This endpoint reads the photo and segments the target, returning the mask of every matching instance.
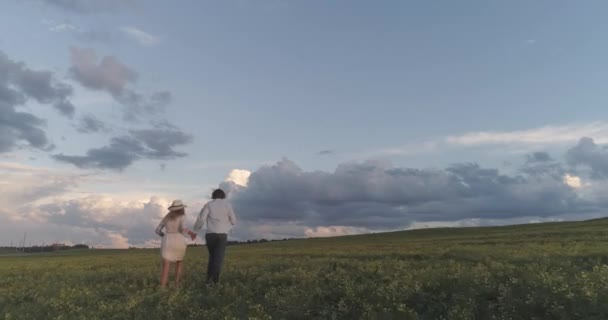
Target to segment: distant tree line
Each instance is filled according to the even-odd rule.
[[[40,246],[18,247],[0,247],[0,250],[4,252],[28,253],[47,252],[51,252],[63,250],[80,249],[90,249],[89,245],[83,244],[70,245],[60,244],[53,244],[49,245]]]
[[[46,252],[51,252],[63,250],[80,249],[88,249],[92,248],[88,245],[84,244],[69,245],[63,244],[53,244],[49,245],[41,246],[17,247],[9,247],[11,246],[0,247],[1,252],[29,253]],[[271,242],[292,240],[298,238],[292,238],[274,239],[270,240],[262,238],[264,239],[260,239],[241,241],[228,241],[227,245],[242,245],[251,244],[266,243]],[[203,244],[188,244],[188,247],[195,247],[204,246]],[[129,247],[129,249],[140,249],[142,248],[136,247]]]
[[[274,239],[270,240],[266,239],[262,238],[264,239],[249,240],[243,241],[235,241],[231,240],[227,242],[227,245],[237,245],[252,244],[263,243],[280,241],[284,241],[296,239],[297,238],[292,238]],[[189,244],[188,247],[193,247],[204,246],[203,244]]]

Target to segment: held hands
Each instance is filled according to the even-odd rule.
[[[190,229],[184,228],[184,231],[190,236],[191,240],[194,240],[195,239],[197,235],[196,233],[191,231]]]

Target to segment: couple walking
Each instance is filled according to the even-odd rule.
[[[161,277],[161,287],[165,287],[168,281],[170,264],[175,262],[176,283],[179,284],[182,276],[183,260],[187,247],[184,235],[188,234],[193,241],[201,229],[206,228],[205,238],[209,256],[207,271],[207,284],[218,283],[227,241],[227,235],[236,222],[236,217],[230,203],[226,200],[226,196],[223,190],[217,189],[212,192],[212,200],[203,207],[198,216],[192,230],[183,227],[183,222],[186,207],[181,200],[175,200],[169,208],[169,212],[161,221],[155,232],[162,237],[161,248],[161,255],[163,259]]]

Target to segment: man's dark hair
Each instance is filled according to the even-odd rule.
[[[226,197],[226,196],[225,192],[221,189],[217,189],[212,192],[212,199],[225,199]]]

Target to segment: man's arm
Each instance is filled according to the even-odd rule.
[[[201,210],[199,214],[195,223],[192,231],[197,232],[203,228],[205,226],[208,214],[209,214],[209,210],[207,205],[205,205]]]
[[[180,220],[179,228],[179,232],[183,234],[187,234],[190,236],[191,240],[194,240],[196,237],[196,233],[193,232],[187,228],[183,227],[183,220]]]

